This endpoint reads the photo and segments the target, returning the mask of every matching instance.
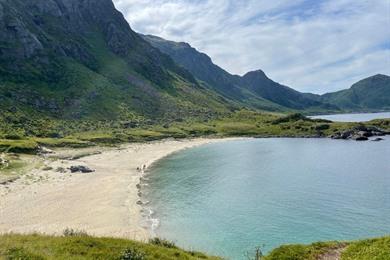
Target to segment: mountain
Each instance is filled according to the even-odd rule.
[[[225,97],[239,102],[244,105],[254,108],[267,109],[267,110],[290,109],[300,110],[307,109],[322,109],[338,110],[335,106],[325,104],[320,100],[273,81],[266,76],[264,72],[260,70],[247,73],[243,76],[232,75],[213,63],[210,57],[205,54],[198,51],[187,43],[168,41],[159,37],[150,35],[142,35],[143,38],[164,53],[168,54],[175,62],[192,73],[197,78],[203,81],[211,88]]]
[[[176,64],[170,57],[152,46],[131,29],[121,13],[116,10],[111,0],[0,0],[0,111],[20,112],[29,115],[42,115],[63,119],[92,119],[107,120],[141,118],[176,120],[189,116],[207,118],[214,115],[228,112],[236,106],[214,92],[201,86],[189,72]]]
[[[378,74],[362,80],[354,84],[348,89],[332,93],[328,93],[321,96],[321,100],[335,105],[345,110],[352,111],[377,111],[381,110],[390,111],[390,76]]]
[[[33,123],[42,118],[86,121],[135,121],[167,123],[192,118],[203,120],[225,115],[242,108],[272,111],[295,111],[310,112],[339,111],[338,106],[351,110],[369,106],[375,109],[388,108],[388,93],[382,85],[383,80],[378,81],[375,93],[348,98],[351,94],[338,93],[321,96],[299,92],[271,80],[261,70],[250,72],[243,76],[233,75],[214,64],[208,55],[199,52],[188,44],[172,42],[153,36],[140,35],[133,31],[121,13],[116,10],[111,0],[0,0],[0,124],[7,125],[11,121],[16,125],[25,125],[27,121]],[[371,83],[363,83],[358,85],[375,85],[376,79]],[[366,91],[373,91],[373,86]],[[20,119],[15,121],[16,115]]]

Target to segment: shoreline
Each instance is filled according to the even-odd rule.
[[[199,139],[169,140],[141,143],[133,143],[122,145],[118,147],[98,147],[83,149],[60,149],[42,159],[44,166],[30,171],[14,182],[0,186],[0,234],[13,233],[19,233],[23,234],[36,233],[51,235],[61,235],[66,228],[85,232],[91,235],[101,237],[117,237],[145,241],[152,237],[151,229],[145,226],[145,217],[142,212],[143,208],[139,191],[139,185],[145,170],[158,161],[173,153],[205,144],[239,139],[241,138],[223,138],[219,139],[197,138]],[[84,165],[96,171],[90,173],[71,173],[63,170],[75,165]],[[73,160],[72,157],[80,157]]]

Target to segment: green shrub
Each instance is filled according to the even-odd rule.
[[[151,244],[164,247],[168,248],[172,248],[176,249],[177,247],[174,242],[164,239],[158,238],[157,238],[157,237],[149,240],[150,245]]]
[[[26,249],[22,248],[10,248],[6,253],[6,259],[9,260],[43,260],[44,258],[40,256],[35,255],[27,251]]]
[[[124,250],[119,259],[122,260],[142,260],[146,259],[145,254],[145,253],[135,248],[126,248],[128,249]]]
[[[23,138],[23,136],[22,135],[13,133],[14,134],[7,134],[3,137],[6,139],[11,140],[22,140]]]
[[[277,124],[289,122],[293,121],[297,121],[301,120],[306,121],[312,121],[312,120],[299,113],[294,113],[283,117],[281,117],[273,121],[272,124]]]
[[[63,232],[63,236],[68,237],[79,237],[88,236],[88,235],[85,231],[70,229],[71,228],[66,228]]]
[[[315,126],[315,130],[322,131],[322,130],[326,130],[330,128],[330,125],[328,124],[320,124]]]

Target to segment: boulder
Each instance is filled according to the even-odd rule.
[[[373,136],[373,133],[370,131],[359,131],[357,134],[361,136],[369,137]]]
[[[355,135],[351,138],[356,141],[365,141],[369,140],[368,137],[359,135]]]
[[[373,136],[384,136],[387,134],[385,132],[373,131],[372,132]]]
[[[383,138],[376,138],[370,141],[375,141],[376,142],[384,140]]]
[[[82,173],[90,173],[95,171],[85,166],[71,166],[70,169],[71,173],[81,172]]]
[[[39,146],[38,149],[38,154],[42,154],[40,155],[47,154],[53,154],[54,152],[54,151],[42,146]]]
[[[4,158],[0,157],[0,168],[4,168],[8,167],[9,163],[9,161]]]

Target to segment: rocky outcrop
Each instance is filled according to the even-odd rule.
[[[382,136],[390,134],[390,132],[384,130],[377,127],[368,127],[361,125],[349,130],[341,131],[343,132],[338,132],[330,136],[333,139],[345,139],[343,140],[349,139],[359,141],[365,141],[369,140],[370,137],[378,136]]]
[[[18,59],[18,60],[31,58],[33,56],[43,49],[43,45],[39,40],[36,34],[30,31],[24,21],[11,10],[5,10],[5,9],[2,3],[0,3],[0,40],[1,44],[5,45],[9,44],[10,48],[0,51],[0,57]]]

